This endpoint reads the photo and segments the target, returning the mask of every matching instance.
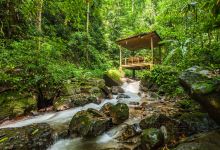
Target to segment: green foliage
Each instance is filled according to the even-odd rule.
[[[119,49],[115,42],[118,39],[135,34],[156,30],[163,40],[163,65],[172,66],[176,67],[169,67],[159,66],[154,68],[152,72],[137,72],[138,77],[151,78],[159,87],[160,93],[181,93],[182,89],[178,87],[178,72],[188,67],[195,65],[207,66],[213,68],[220,68],[220,59],[220,38],[219,23],[220,21],[219,0],[209,0],[211,1],[198,0],[196,3],[185,0],[180,1],[174,0],[161,0],[157,1],[143,0],[134,1],[128,0],[89,0],[90,11],[87,19],[87,7],[88,1],[80,0],[71,1],[67,0],[60,1],[55,0],[43,1],[42,14],[40,15],[39,1],[23,0],[8,1],[2,0],[0,8],[0,86],[8,86],[23,91],[30,92],[34,94],[44,93],[44,95],[50,95],[48,91],[53,91],[53,94],[59,90],[68,79],[75,78],[83,78],[102,77],[104,71],[119,66]],[[135,54],[145,57],[146,60],[152,60],[151,55],[146,53],[150,50],[143,50]],[[116,69],[108,71],[109,75],[118,80],[119,80],[121,75]],[[131,52],[123,51],[123,57],[131,56]],[[132,72],[126,70],[126,75],[131,76]],[[90,27],[87,32],[87,22]]]
[[[174,95],[178,95],[183,93],[183,91],[179,84],[178,75],[179,77],[179,71],[177,68],[170,66],[163,66],[159,65],[154,67],[152,71],[145,71],[145,73],[142,78],[143,81],[145,82],[150,79],[153,83],[154,84],[158,86],[158,92],[161,94]]]

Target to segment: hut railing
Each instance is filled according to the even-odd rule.
[[[122,62],[122,65],[130,65],[139,64],[146,63],[145,58],[140,56],[136,56],[134,57],[124,58]]]

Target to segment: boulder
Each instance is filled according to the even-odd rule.
[[[120,124],[122,123],[129,118],[129,108],[126,104],[122,103],[120,103],[116,104],[117,105],[111,107],[110,112],[110,116],[112,119],[113,124]]]
[[[65,84],[65,88],[62,90],[61,95],[58,99],[54,101],[53,105],[55,110],[58,111],[59,111],[71,108],[75,106],[82,106],[91,103],[96,103],[96,104],[100,103],[103,98],[111,98],[111,94],[109,91],[109,94],[105,86],[104,80],[100,79],[87,79],[79,80],[73,79],[71,80]]]
[[[113,86],[112,89],[112,94],[116,95],[120,93],[124,93],[125,92],[123,88],[120,86]]]
[[[183,133],[188,136],[198,133],[204,132],[218,128],[218,125],[209,117],[207,113],[195,112],[191,113],[184,113],[178,118],[179,126],[178,124],[179,132]]]
[[[175,148],[172,150],[219,150],[220,146],[220,141],[219,143],[220,137],[220,130],[215,130],[217,131],[213,131],[205,133],[195,135],[192,137],[188,138],[184,141],[182,142]]]
[[[110,87],[115,86],[121,86],[122,84],[122,82],[115,79],[114,79],[107,74],[105,74],[104,73],[103,78],[105,81],[106,86]]]
[[[142,149],[147,150],[154,150],[158,148],[163,145],[164,141],[163,135],[161,131],[161,130],[154,128],[151,128],[143,130],[142,134],[141,135],[141,145]]]
[[[95,137],[103,133],[108,127],[109,122],[110,120],[102,113],[94,109],[89,109],[86,111],[81,111],[75,114],[72,119],[69,126],[69,132],[71,136],[92,137]]]
[[[35,124],[24,127],[16,128],[12,128],[0,129],[0,149],[8,150],[17,149],[22,149],[26,150],[33,149],[39,149],[46,150],[53,142],[53,131],[48,124],[42,123],[40,124]]]
[[[140,125],[141,129],[154,128],[159,128],[164,125],[165,126],[171,125],[169,124],[173,121],[170,118],[163,114],[154,114],[151,116],[141,120],[140,123]]]
[[[110,115],[110,111],[111,109],[114,105],[110,103],[105,103],[107,104],[104,104],[100,110],[102,112],[107,116],[109,117]]]
[[[126,142],[124,141],[128,142],[128,139],[132,138],[138,135],[140,135],[142,130],[140,129],[138,124],[135,124],[131,125],[127,125],[124,127],[123,128],[121,132],[120,130],[120,133],[118,137],[117,138],[119,141]]]
[[[181,84],[185,90],[194,100],[201,104],[201,105],[209,114],[216,122],[220,124],[220,79],[219,75],[213,75],[211,71],[202,68],[200,67],[197,66],[190,68],[183,72],[179,78]]]

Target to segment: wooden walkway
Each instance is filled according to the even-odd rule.
[[[152,68],[153,64],[154,63],[150,63],[146,62],[145,61],[144,57],[129,57],[131,58],[126,58],[122,61],[122,65],[121,67],[123,68],[135,70],[150,69]]]

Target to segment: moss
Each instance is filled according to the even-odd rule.
[[[2,104],[1,102],[0,109],[1,109],[0,116],[0,120],[4,120],[3,119],[15,117],[23,115],[26,113],[30,112],[32,110],[36,109],[37,105],[37,103],[36,99],[27,95],[22,95],[21,93],[14,91],[9,91],[1,93],[0,97]]]
[[[97,136],[104,132],[106,130],[108,119],[104,117],[104,114],[93,109],[90,109],[86,111],[81,111],[75,114],[75,115],[72,119],[70,123],[70,125],[69,130],[71,135],[77,134],[75,135],[80,136],[86,137],[89,136]]]
[[[211,82],[199,82],[201,83],[196,83],[192,85],[192,93],[195,94],[208,94],[214,91],[215,89],[215,84]]]
[[[141,137],[141,143],[144,145],[148,145],[150,149],[155,148],[158,146],[160,146],[163,142],[163,136],[162,132],[158,129],[154,128],[148,128],[150,129],[145,129],[142,134]]]
[[[122,74],[121,74],[119,70],[113,69],[109,70],[105,73],[108,77],[109,77],[117,81],[121,81]]]
[[[127,105],[123,103],[120,103],[116,104],[117,105],[111,107],[110,110],[110,115],[112,118],[112,120],[114,124],[118,124],[122,123],[129,118],[129,109]]]

